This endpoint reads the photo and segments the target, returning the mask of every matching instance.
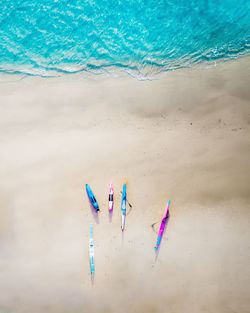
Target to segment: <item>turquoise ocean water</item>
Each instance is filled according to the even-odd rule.
[[[167,0],[37,0],[0,0],[0,71],[6,73],[19,73],[31,75],[56,76],[63,73],[90,72],[97,74],[109,72],[124,71],[146,77],[161,72],[186,67],[191,67],[201,64],[213,64],[249,53],[250,49],[250,0],[181,0],[177,1]]]

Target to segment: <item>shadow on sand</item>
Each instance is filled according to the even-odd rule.
[[[96,223],[99,224],[99,215],[98,212],[100,211],[96,211],[90,201],[89,202],[90,208],[93,216]]]
[[[91,276],[90,280],[91,278],[91,285],[94,286],[94,274],[90,274]]]
[[[123,247],[124,241],[124,234],[125,228],[123,232],[122,230],[121,244]]]
[[[113,211],[112,209],[110,212],[109,210],[109,222],[112,223]]]

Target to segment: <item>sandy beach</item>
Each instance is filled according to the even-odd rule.
[[[128,76],[114,77],[74,75],[66,75],[59,78],[26,77],[5,75],[0,80],[0,313],[81,313],[85,312],[122,313],[178,313],[182,312],[245,313],[250,312],[250,226],[250,57],[244,57],[215,67],[180,70],[163,74],[153,81],[138,81]],[[172,201],[170,209],[170,218],[157,260],[153,251],[157,235],[150,225],[160,220],[168,200]],[[127,216],[125,233],[122,239],[120,224],[121,189],[124,177],[128,180],[127,197],[133,208]],[[94,227],[95,262],[96,272],[93,285],[90,277],[88,244],[90,222]],[[93,218],[84,187],[87,182],[91,186],[100,205],[99,221]],[[110,180],[115,184],[115,202],[112,222],[108,215],[108,192]]]

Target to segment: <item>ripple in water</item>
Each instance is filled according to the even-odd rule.
[[[145,77],[161,72],[186,67],[192,67],[198,64],[208,64],[249,53],[250,41],[250,2],[246,0],[189,0],[172,1],[168,0],[124,0],[120,1],[114,0],[105,1],[101,0],[31,0],[27,1],[13,0],[0,0],[0,71],[10,73],[23,73],[33,75],[50,76],[83,71],[92,72],[97,74],[107,72],[124,71]]]

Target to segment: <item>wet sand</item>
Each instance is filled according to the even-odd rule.
[[[177,71],[162,75],[159,80],[141,82],[128,77],[115,78],[71,76],[49,79],[31,77],[19,80],[6,76],[0,79],[0,301],[0,313],[113,312],[149,313],[210,312],[250,312],[250,249],[250,97],[249,56],[211,68]],[[157,260],[153,251],[157,235],[151,228],[151,224],[160,220],[168,199],[172,200],[170,218]],[[124,177],[128,180],[127,194],[133,208],[128,215],[123,239],[120,227],[121,188]],[[95,259],[96,273],[93,285],[90,278],[88,246],[90,222],[94,225]],[[87,182],[92,188],[101,207],[98,222],[93,218],[84,188]],[[108,187],[112,179],[115,189],[115,205],[111,223],[108,214]]]

